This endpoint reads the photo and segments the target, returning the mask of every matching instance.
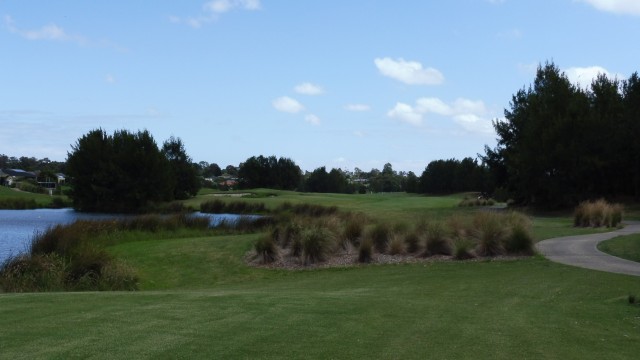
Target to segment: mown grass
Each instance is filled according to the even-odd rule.
[[[640,291],[636,278],[585,270],[554,264],[540,258],[517,261],[462,262],[369,266],[307,271],[287,271],[246,268],[240,258],[255,239],[255,235],[236,236],[172,239],[121,244],[111,249],[141,270],[142,288],[156,291],[113,293],[10,294],[0,295],[0,353],[9,358],[91,357],[98,358],[154,357],[171,358],[426,358],[486,359],[539,358],[596,358],[619,359],[633,358],[640,349],[640,309],[627,304],[627,294]]]
[[[636,234],[632,235],[622,236],[607,240],[598,244],[598,248],[599,250],[614,256],[633,261],[640,262],[640,234]]]

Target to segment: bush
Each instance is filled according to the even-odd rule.
[[[331,248],[334,243],[333,235],[326,229],[317,227],[304,231],[302,239],[302,251],[305,265],[312,264],[319,262],[324,261],[329,252],[332,250]]]
[[[270,236],[262,236],[255,242],[254,246],[257,256],[261,258],[261,263],[266,264],[275,261],[277,254],[276,241],[275,243],[274,239],[272,235]]]
[[[433,222],[435,223],[430,223],[427,227],[425,243],[425,256],[442,255],[451,255],[452,250],[449,241],[447,237],[447,230],[443,223],[439,222]]]

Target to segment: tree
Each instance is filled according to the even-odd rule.
[[[148,131],[132,133],[125,130],[117,131],[111,136],[101,129],[96,129],[82,136],[73,147],[67,158],[67,172],[71,179],[72,189],[70,194],[75,209],[88,212],[105,212],[124,213],[141,212],[151,204],[173,199],[173,190],[169,162],[160,150]]]
[[[201,182],[198,176],[197,168],[190,158],[187,154],[183,143],[181,139],[171,136],[168,140],[163,143],[162,152],[169,162],[171,173],[171,178],[173,190],[173,199],[183,200],[196,195],[201,187]]]
[[[505,109],[505,121],[494,121],[494,127],[498,136],[498,146],[494,149],[485,148],[483,160],[489,167],[496,185],[506,187],[518,202],[549,208],[574,205],[580,201],[591,198],[638,195],[640,172],[640,162],[637,138],[640,134],[640,90],[637,73],[622,83],[601,73],[586,90],[570,83],[567,77],[553,64],[548,63],[539,67],[533,85],[527,90],[523,89],[514,94],[509,109]]]
[[[242,188],[269,188],[287,190],[294,190],[300,184],[302,175],[300,168],[290,159],[281,157],[278,160],[275,156],[265,157],[261,155],[257,157],[253,156],[240,165],[238,172],[240,179],[240,184]]]

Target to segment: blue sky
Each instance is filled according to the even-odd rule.
[[[0,0],[0,154],[64,160],[78,138],[92,129],[148,129],[159,144],[172,135],[182,138],[193,160],[236,165],[253,155],[289,156],[306,171],[321,166],[368,170],[391,163],[395,169],[420,173],[431,160],[473,156],[496,143],[490,120],[501,118],[514,92],[534,81],[536,65],[551,59],[574,81],[586,86],[599,71],[624,79],[640,68],[640,0],[544,0],[340,1],[241,0],[185,1],[54,1]]]

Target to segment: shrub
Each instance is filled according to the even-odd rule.
[[[636,299],[637,300],[635,295],[631,294],[628,297],[628,303],[632,305],[636,303]]]
[[[302,251],[305,265],[324,261],[327,255],[331,251],[331,247],[334,243],[333,235],[326,229],[317,227],[304,231],[302,239]]]
[[[276,243],[273,238],[273,236],[262,236],[255,242],[254,246],[257,256],[261,258],[261,263],[265,264],[273,262],[277,256],[277,252]]]
[[[358,256],[358,261],[361,263],[369,263],[372,261],[373,245],[372,241],[367,238],[362,240],[359,247]]]
[[[371,230],[368,236],[372,242],[375,249],[377,251],[380,253],[384,253],[386,251],[391,233],[391,231],[388,225],[384,223],[377,223]]]
[[[476,214],[473,220],[474,230],[474,237],[478,240],[477,253],[481,256],[492,256],[504,254],[503,241],[505,234],[505,229],[502,223],[501,215],[491,212],[481,212]]]
[[[439,222],[433,222],[428,225],[426,234],[425,249],[425,256],[442,255],[451,255],[451,246],[447,237],[447,232],[446,228],[443,223]]]

